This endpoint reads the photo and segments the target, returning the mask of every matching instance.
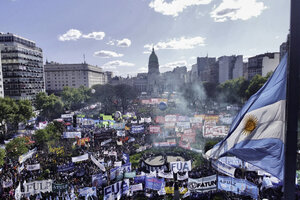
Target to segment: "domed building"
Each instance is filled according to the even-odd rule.
[[[160,79],[159,64],[157,54],[156,56],[155,52],[153,47],[152,52],[149,58],[148,69],[148,82],[147,86],[148,94],[154,95],[159,95],[160,92],[161,94],[160,81],[161,83]]]
[[[159,65],[158,58],[154,51],[154,47],[152,50],[152,52],[149,58],[148,69],[148,74],[155,74],[159,75],[160,71],[159,73]]]

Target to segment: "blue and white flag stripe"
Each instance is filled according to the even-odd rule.
[[[226,138],[216,145],[205,154],[212,159],[217,159],[222,156],[229,155],[233,155],[262,169],[283,181],[284,153],[285,131],[285,119],[286,97],[286,80],[287,58],[286,54],[273,74],[260,90],[249,99],[234,120]],[[246,125],[250,118],[254,122],[256,128],[248,132],[246,126]]]

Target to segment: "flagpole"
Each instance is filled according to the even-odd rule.
[[[295,185],[296,163],[297,142],[298,116],[298,103],[299,99],[298,94],[299,77],[300,57],[300,11],[300,0],[291,0],[290,29],[290,35],[288,40],[289,52],[288,57],[287,92],[286,128],[285,151],[284,192],[284,199],[288,199],[291,200],[295,199]]]

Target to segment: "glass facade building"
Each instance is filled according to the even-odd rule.
[[[17,100],[24,99],[32,100],[40,92],[45,92],[44,81],[44,77],[43,60],[42,49],[37,47],[36,46],[35,42],[29,40],[13,34],[9,33],[6,34],[0,33],[0,41],[1,57],[3,77],[4,95],[12,98]]]

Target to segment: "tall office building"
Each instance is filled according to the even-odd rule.
[[[3,98],[4,97],[4,93],[3,80],[2,69],[1,58],[0,60],[0,98]],[[0,59],[1,57],[1,50],[0,52]]]
[[[252,57],[248,59],[248,80],[250,80],[257,74],[261,75],[262,76],[266,76],[268,72],[271,72],[275,70],[279,63],[280,55],[280,53],[276,52],[272,53],[268,53],[262,54]]]
[[[35,98],[36,94],[45,91],[44,86],[44,75],[43,64],[42,49],[37,47],[36,46],[35,42],[16,35],[11,33],[0,33],[0,46],[3,76],[4,94],[5,95],[17,100],[26,99],[30,100]]]
[[[218,58],[219,72],[218,76],[219,74],[218,80],[219,78],[219,83],[223,83],[227,81],[228,80],[235,79],[243,76],[243,65],[244,67],[243,60],[243,56],[239,55],[240,56],[223,56]]]

